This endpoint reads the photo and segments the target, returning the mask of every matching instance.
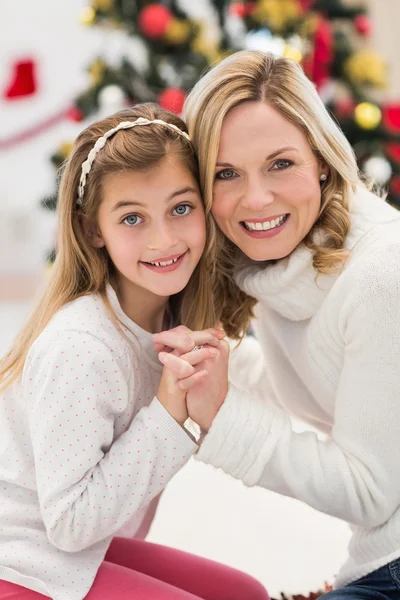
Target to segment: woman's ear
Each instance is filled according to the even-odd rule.
[[[90,219],[87,215],[81,214],[79,218],[80,218],[81,223],[85,236],[89,241],[92,246],[96,248],[101,248],[105,246],[105,243],[97,224]]]

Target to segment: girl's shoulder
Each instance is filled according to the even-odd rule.
[[[82,339],[82,344],[91,341],[100,347],[104,345],[104,350],[111,352],[114,357],[123,356],[129,349],[129,343],[110,313],[99,294],[88,294],[72,301],[60,308],[55,314],[35,341],[32,347],[39,348],[50,347],[54,344],[60,345],[68,340],[71,336],[75,339]]]

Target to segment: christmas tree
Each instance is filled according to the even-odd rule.
[[[383,105],[378,100],[387,84],[386,67],[381,58],[367,46],[367,39],[371,32],[372,25],[364,1],[357,7],[348,7],[340,0],[266,0],[235,2],[228,0],[199,0],[195,3],[188,0],[157,2],[142,0],[93,0],[80,17],[85,26],[105,28],[114,54],[107,53],[107,41],[103,56],[96,57],[88,67],[88,87],[77,98],[68,115],[71,120],[80,121],[113,112],[127,105],[150,100],[180,114],[186,94],[205,70],[229,54],[241,49],[258,49],[289,57],[301,63],[307,75],[315,84],[323,100],[348,138],[357,155],[361,169],[371,178],[388,189],[390,202],[400,207],[400,105]],[[51,158],[57,169],[68,155],[71,145],[64,142]],[[52,210],[56,209],[56,194],[41,201],[44,206]]]

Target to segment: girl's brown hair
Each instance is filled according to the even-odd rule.
[[[340,268],[347,255],[343,246],[350,227],[349,200],[351,194],[360,182],[357,165],[353,150],[342,132],[327,111],[314,86],[297,63],[288,59],[257,51],[240,51],[227,58],[211,70],[195,85],[186,102],[184,112],[190,135],[198,156],[200,171],[200,178],[206,209],[211,210],[215,172],[222,123],[229,110],[245,101],[258,101],[270,104],[304,133],[318,160],[327,164],[329,168],[329,177],[321,188],[321,210],[316,223],[303,242],[313,252],[313,265],[317,272],[324,273]],[[218,317],[229,336],[236,338],[243,336],[253,315],[255,300],[240,289],[235,283],[234,274],[239,265],[250,260],[213,224],[208,242],[216,249],[217,258],[214,288],[215,303],[218,307]],[[314,236],[316,228],[320,230],[323,235]]]
[[[82,164],[87,158],[97,139],[123,121],[133,121],[140,117],[151,120],[159,119],[172,124],[186,132],[186,126],[180,118],[154,104],[141,104],[119,112],[89,126],[79,134],[63,169],[58,198],[58,235],[57,254],[45,292],[9,352],[0,362],[0,389],[6,388],[20,376],[30,347],[56,312],[65,304],[87,294],[100,293],[113,319],[118,322],[106,297],[106,285],[112,273],[113,267],[105,248],[94,248],[85,234],[82,224],[82,216],[95,221],[102,196],[102,180],[105,175],[119,171],[142,171],[157,166],[165,157],[172,155],[182,161],[198,181],[198,164],[192,145],[181,134],[166,126],[154,124],[119,131],[109,139],[97,155],[87,178],[82,205],[77,207],[77,196]],[[174,298],[174,315],[177,322],[196,330],[214,326],[216,322],[213,307],[210,273],[214,260],[212,246],[208,245],[186,288]],[[206,229],[210,227],[211,216],[206,215]]]

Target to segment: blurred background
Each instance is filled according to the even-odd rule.
[[[400,72],[398,35],[400,24],[400,0],[266,0],[235,2],[228,0],[188,0],[155,2],[135,0],[35,0],[2,0],[0,31],[0,354],[7,350],[32,305],[35,294],[54,258],[57,170],[68,155],[73,139],[88,123],[136,102],[154,101],[179,114],[187,92],[207,67],[230,53],[243,48],[270,51],[299,61],[353,145],[362,170],[388,191],[388,201],[400,208]],[[344,558],[349,532],[346,526],[295,501],[258,489],[246,489],[242,484],[206,466],[191,461],[166,490],[149,539],[200,554],[239,568],[259,578],[274,596],[282,590],[290,594],[304,594],[324,588],[324,581],[330,582]]]

